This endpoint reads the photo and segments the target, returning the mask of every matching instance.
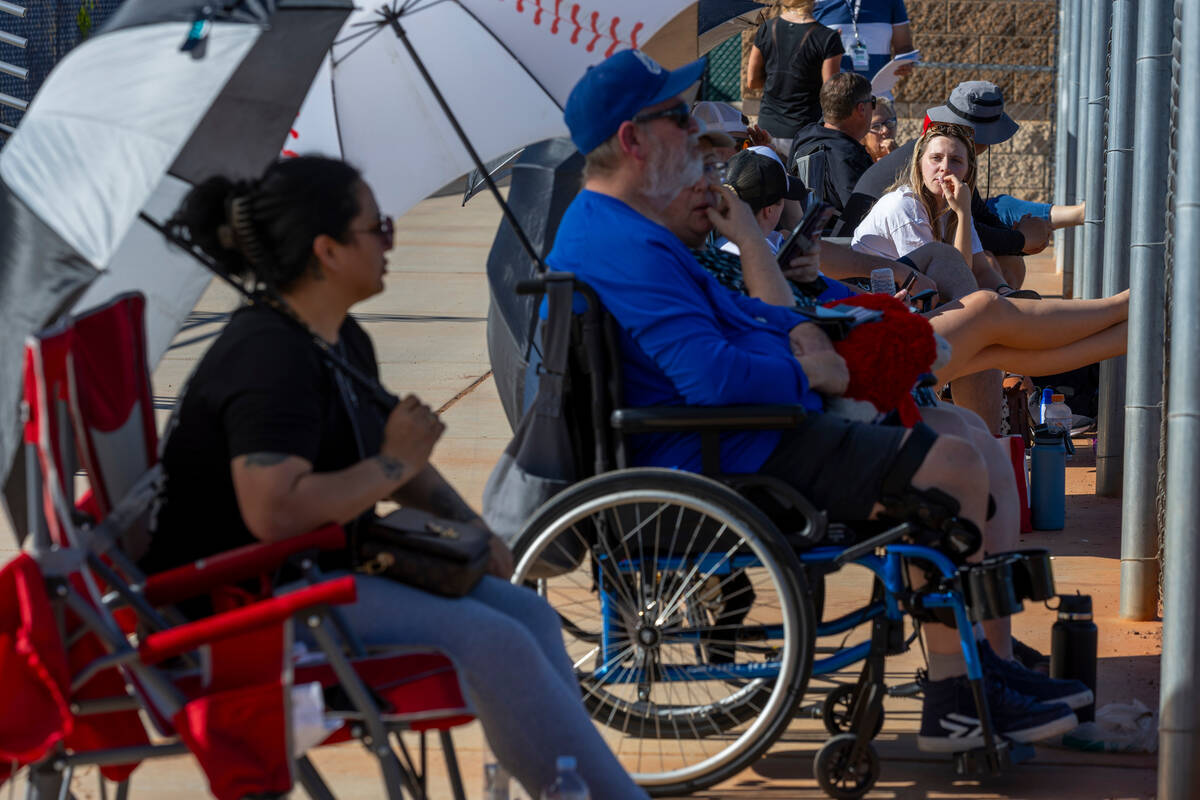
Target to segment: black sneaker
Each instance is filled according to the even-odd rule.
[[[1082,681],[1074,680],[1053,679],[1041,673],[1027,668],[1015,660],[1007,660],[998,656],[987,641],[983,640],[978,643],[985,679],[1000,678],[1012,689],[1032,699],[1045,703],[1061,702],[1074,710],[1090,705],[1095,700],[1092,692]]]
[[[1012,637],[1012,644],[1014,659],[1028,669],[1049,676],[1050,666],[1050,657],[1045,655],[1014,637]]]
[[[970,684],[964,675],[939,681],[926,681],[923,686],[924,698],[921,728],[917,738],[918,749],[926,752],[952,753],[982,748],[984,740]],[[984,679],[985,691],[995,733],[1018,742],[1033,742],[1063,734],[1079,724],[1075,715],[1064,703],[1041,703],[1017,693],[999,679]]]

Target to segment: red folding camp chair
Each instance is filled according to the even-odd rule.
[[[136,765],[135,757],[123,762],[86,760],[90,751],[116,748],[141,758],[153,755],[135,710],[142,707],[164,736],[178,736],[199,757],[217,797],[232,796],[258,781],[262,792],[278,791],[289,766],[257,769],[254,780],[230,783],[228,766],[237,752],[252,753],[260,767],[274,760],[210,731],[244,732],[238,721],[244,713],[271,726],[286,713],[286,704],[254,712],[255,691],[272,698],[280,695],[254,687],[289,685],[280,675],[292,676],[296,684],[316,682],[327,688],[339,685],[355,708],[338,716],[346,721],[326,739],[326,743],[357,737],[366,743],[390,741],[388,734],[410,729],[420,733],[420,764],[425,764],[425,732],[439,731],[456,798],[464,795],[448,730],[472,719],[450,662],[438,652],[418,651],[363,653],[330,608],[303,618],[325,653],[325,661],[297,666],[290,663],[290,648],[264,647],[264,662],[218,669],[219,655],[235,666],[250,634],[221,635],[228,625],[298,607],[290,594],[181,626],[170,605],[276,570],[287,558],[344,546],[344,534],[335,525],[285,542],[249,546],[148,578],[140,574],[125,549],[143,543],[144,519],[155,493],[157,447],[148,367],[144,357],[143,298],[131,293],[32,338],[26,349],[26,439],[32,472],[34,550],[44,565],[52,560],[56,580],[68,571],[67,590],[79,621],[97,623],[105,630],[73,637],[74,663],[88,673],[87,688],[104,698],[82,697],[85,723],[72,725],[94,735],[77,745],[66,735],[56,746],[61,753],[49,766],[77,763],[104,763],[109,779],[123,781]],[[368,747],[379,758],[389,796],[400,797],[401,785],[415,797],[424,796],[424,777],[396,734],[403,766],[390,748]],[[170,660],[172,669],[145,682],[129,665],[130,648],[120,646],[135,622],[150,632],[136,652],[138,670]],[[294,764],[297,776],[314,798],[333,797],[310,762],[302,756]],[[188,651],[207,635],[218,636],[223,644],[206,643],[206,681],[187,669]],[[90,487],[78,504],[71,502],[76,451]],[[128,678],[138,701],[117,702]],[[351,660],[344,658],[335,631],[350,643]],[[301,562],[317,582],[310,557]],[[74,554],[64,571],[61,553]]]

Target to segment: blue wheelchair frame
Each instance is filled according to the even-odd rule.
[[[940,551],[918,545],[892,544],[886,547],[883,557],[870,553],[850,561],[871,571],[881,582],[885,590],[883,599],[817,626],[817,637],[844,633],[881,616],[898,623],[905,615],[896,598],[905,591],[904,566],[906,559],[918,559],[931,563],[945,580],[952,581],[958,577],[958,567]],[[592,674],[607,684],[638,683],[646,679],[641,668],[609,665],[618,663],[617,644],[622,635],[620,622],[614,608],[617,599],[611,587],[605,584],[606,570],[600,569],[597,578],[602,614],[600,667]],[[768,661],[754,664],[659,666],[655,681],[692,681],[737,678],[752,679],[777,677],[778,666]],[[982,678],[982,666],[962,591],[952,590],[920,594],[925,608],[948,608],[954,612],[969,679]],[[674,572],[694,569],[705,575],[728,575],[736,570],[758,566],[758,560],[752,556],[711,555],[695,560],[673,557],[658,557],[654,565],[655,571]],[[826,657],[814,660],[812,675],[824,675],[839,671],[866,658],[872,646],[871,641],[865,641]],[[845,552],[840,548],[819,547],[799,554],[801,563],[807,565],[833,565]],[[783,627],[769,626],[744,626],[744,630],[761,632],[768,639],[783,638]],[[641,571],[640,559],[619,561],[615,566],[618,575]],[[675,641],[702,640],[700,631],[679,631],[670,637]]]

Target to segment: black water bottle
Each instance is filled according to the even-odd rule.
[[[1052,678],[1080,680],[1096,694],[1098,628],[1093,621],[1091,595],[1071,595],[1060,595],[1057,620],[1052,627],[1052,647],[1050,673]],[[1092,705],[1076,710],[1080,722],[1094,720],[1095,706],[1094,700]]]

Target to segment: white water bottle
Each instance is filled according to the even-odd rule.
[[[1072,412],[1066,404],[1064,394],[1052,394],[1050,405],[1044,409],[1044,422],[1048,432],[1058,432],[1069,436],[1071,431],[1072,417]]]
[[[540,800],[590,800],[590,793],[587,786],[576,771],[576,759],[572,756],[559,756],[556,762],[557,776],[555,781],[543,790]]]
[[[890,295],[895,295],[897,291],[893,273],[890,267],[881,267],[872,270],[870,274],[870,285],[872,293],[877,293]]]

